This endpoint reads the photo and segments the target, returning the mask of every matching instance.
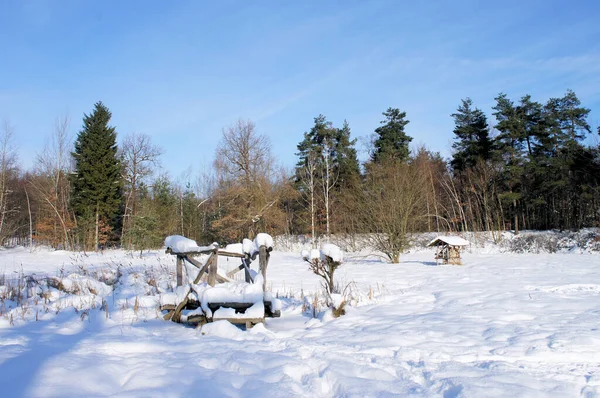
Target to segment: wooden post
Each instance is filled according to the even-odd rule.
[[[267,290],[266,289],[266,282],[267,284],[266,273],[270,254],[265,245],[259,247],[259,268],[263,278],[263,291]]]
[[[208,272],[208,283],[210,286],[214,286],[216,282],[218,263],[218,246],[214,251],[209,260],[210,262]]]
[[[251,277],[249,265],[249,258],[248,260],[244,259],[242,259],[242,265],[244,266],[245,276],[245,282],[248,283],[252,283],[253,281]]]
[[[183,276],[183,260],[182,256],[178,255],[177,256],[177,264],[176,268],[177,282],[177,286],[182,286],[183,282],[182,280]]]
[[[186,256],[186,259],[191,262],[195,266],[200,268],[200,269],[196,277],[193,282],[193,284],[198,284],[200,281],[202,277],[207,271],[209,266],[212,261],[212,259],[215,255],[213,252],[209,257],[205,264],[201,267],[199,267],[199,264],[194,260]]]

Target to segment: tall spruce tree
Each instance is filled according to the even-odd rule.
[[[485,161],[490,158],[492,145],[489,135],[489,129],[486,116],[480,109],[474,108],[470,98],[465,98],[455,113],[451,115],[454,119],[455,125],[454,131],[455,137],[455,142],[451,145],[455,151],[450,164],[456,173],[475,166],[478,161]]]
[[[102,102],[97,102],[91,114],[84,116],[82,129],[79,133],[75,145],[75,150],[72,154],[75,162],[75,168],[72,177],[72,204],[81,234],[82,243],[84,247],[89,247],[93,236],[93,246],[97,251],[100,244],[117,240],[121,225],[120,215],[122,200],[122,185],[121,166],[117,156],[116,132],[114,127],[110,126],[111,112]]]
[[[387,159],[393,159],[403,161],[408,161],[410,153],[409,148],[412,137],[408,136],[404,131],[405,126],[410,122],[405,120],[406,112],[400,112],[399,109],[390,107],[382,114],[387,118],[381,122],[382,125],[375,130],[376,136],[374,143],[374,149],[370,159],[374,162],[377,163]]]

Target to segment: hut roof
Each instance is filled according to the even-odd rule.
[[[427,245],[428,246],[435,246],[441,244],[439,243],[444,243],[449,245],[452,246],[466,246],[470,244],[470,242],[460,237],[456,236],[438,236]]]

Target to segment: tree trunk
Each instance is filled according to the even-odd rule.
[[[329,240],[330,230],[330,213],[329,206],[330,192],[329,194],[330,188],[330,177],[329,154],[329,148],[326,144],[325,149],[327,152],[325,156],[325,170],[326,174],[325,183],[325,197],[326,223],[326,237],[327,241]]]
[[[181,190],[180,193],[180,208],[181,226],[181,235],[184,236],[185,236],[184,229],[184,225],[183,198],[183,190]]]
[[[97,205],[95,217],[95,251],[97,252],[99,248],[99,214],[98,205]]]
[[[33,233],[33,229],[32,216],[30,202],[29,196],[26,188],[24,188],[25,193],[26,197],[28,210],[29,220],[29,244],[30,252],[33,246],[33,241],[32,237]]]
[[[514,213],[515,211],[514,218],[514,225],[515,235],[518,235],[519,231],[519,221],[518,219],[517,204],[515,199],[513,202]]]
[[[316,248],[315,233],[315,208],[314,187],[314,180],[312,180],[311,183],[311,194],[310,192],[311,198],[311,234],[312,248],[314,249]]]

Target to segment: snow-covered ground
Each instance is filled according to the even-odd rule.
[[[48,288],[49,294],[14,309],[14,299],[0,302],[0,381],[2,396],[138,396],[321,397],[440,396],[447,397],[534,396],[600,396],[600,254],[514,254],[483,251],[463,255],[463,266],[435,266],[432,250],[403,255],[401,264],[391,265],[374,258],[345,253],[345,262],[336,276],[352,295],[354,304],[343,317],[334,319],[326,315],[314,320],[308,308],[321,288],[319,279],[309,272],[299,253],[273,252],[269,265],[267,286],[283,300],[282,317],[244,331],[224,321],[206,325],[200,330],[162,320],[157,308],[159,293],[173,288],[175,258],[160,251],[145,253],[143,258],[121,251],[88,254],[19,249],[0,250],[0,272],[7,280],[25,272],[55,276],[68,285],[83,286],[87,279],[109,281],[119,266],[121,276],[111,293],[102,297],[103,287],[88,284],[79,288],[78,295],[63,296]]]

